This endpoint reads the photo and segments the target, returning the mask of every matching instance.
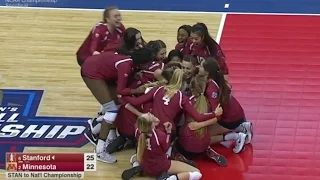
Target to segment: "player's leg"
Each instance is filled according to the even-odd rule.
[[[253,137],[253,127],[252,123],[248,121],[244,118],[244,122],[239,125],[239,126],[234,129],[235,132],[241,132],[247,134],[247,138],[246,139],[245,144],[249,144],[251,141]]]
[[[106,142],[110,129],[112,129],[112,124],[116,117],[117,113],[117,108],[115,103],[112,98],[109,88],[107,84],[104,80],[96,80],[85,77],[83,77],[83,79],[87,86],[89,88],[93,95],[97,100],[103,107],[103,111],[104,115],[103,117],[103,121],[101,121],[101,130],[100,130],[98,142],[96,148],[97,158],[103,162],[110,163],[114,163],[116,162],[116,158],[105,152]]]
[[[117,94],[117,85],[113,82],[107,82],[110,92],[111,97],[115,103],[117,107],[118,110],[119,108],[119,104]],[[109,134],[108,132],[107,143],[110,144],[117,136],[116,129],[115,125],[114,127],[110,129]],[[105,113],[103,109],[102,107],[102,113]]]
[[[172,160],[171,163],[169,170],[168,168],[167,176],[163,176],[156,179],[163,180],[197,180],[201,179],[202,175],[200,172],[200,170],[194,167],[182,162]]]
[[[178,141],[176,141],[172,143],[172,150],[171,159],[174,160],[186,163],[194,167],[197,167],[197,165],[194,161],[190,160],[196,155],[193,153],[191,153],[184,150],[181,146]]]
[[[213,144],[219,143],[222,142],[231,142],[235,141],[236,143],[236,145],[233,150],[234,153],[239,153],[243,150],[247,136],[247,135],[241,132],[234,132],[234,128],[235,129],[243,123],[243,121],[239,121],[230,123],[226,123],[222,121],[219,121],[219,122],[211,126],[210,132],[211,134],[211,139],[210,143]]]
[[[138,174],[143,172],[142,171],[142,170],[140,165],[138,161],[137,162],[137,157],[135,153],[130,159],[130,163],[132,164],[132,168],[127,169],[123,171],[122,175],[122,179],[124,180],[128,180],[132,178]]]

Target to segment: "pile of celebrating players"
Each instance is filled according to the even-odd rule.
[[[177,29],[177,46],[166,55],[166,44],[160,40],[154,40],[146,43],[138,29],[130,27],[126,29],[121,21],[121,15],[117,7],[107,7],[103,14],[103,20],[94,27],[77,52],[77,61],[81,68],[81,75],[84,82],[92,94],[101,105],[101,109],[96,117],[88,120],[88,128],[84,134],[91,143],[95,145],[98,160],[107,163],[116,163],[117,159],[112,154],[125,148],[134,148],[137,152],[129,159],[133,167],[122,172],[122,179],[128,179],[141,174],[152,176],[160,180],[200,180],[202,175],[193,159],[199,156],[205,156],[221,166],[227,166],[227,159],[209,146],[220,143],[232,149],[234,153],[240,153],[246,144],[250,143],[253,135],[252,124],[246,120],[244,112],[240,104],[232,94],[232,87],[228,77],[229,72],[226,62],[226,58],[218,43],[210,36],[207,27],[204,23],[197,23],[193,26],[183,25]]]

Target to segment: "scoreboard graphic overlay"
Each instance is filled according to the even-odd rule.
[[[70,179],[84,179],[84,172],[89,171],[96,171],[96,153],[32,153],[18,153],[10,152],[6,154],[6,179]]]

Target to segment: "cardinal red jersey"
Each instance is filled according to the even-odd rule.
[[[147,70],[144,70],[140,73],[142,73],[142,76],[140,80],[142,84],[145,84],[146,83],[155,81],[154,74],[155,71],[159,69],[161,69],[161,71],[164,67],[164,63],[159,61],[153,61],[150,66],[149,66]]]
[[[229,70],[226,63],[226,58],[220,46],[220,45],[215,42],[214,47],[216,50],[216,54],[211,54],[209,50],[208,46],[195,46],[190,39],[187,43],[187,48],[184,49],[187,49],[183,52],[186,54],[193,55],[197,56],[199,60],[199,65],[203,59],[204,58],[211,56],[215,58],[218,62],[220,66],[221,71],[225,74],[229,74]]]
[[[223,112],[223,113],[218,119],[218,121],[222,121],[226,123],[231,122],[235,122],[240,120],[244,118],[245,117],[244,112],[239,102],[231,95],[229,100],[226,104],[222,106]],[[211,80],[207,83],[206,91],[205,89],[205,94],[208,99],[210,105],[212,109],[213,112],[219,103],[219,88],[218,84],[215,81]]]
[[[130,111],[125,108],[125,106],[121,106],[118,111],[116,119],[114,123],[118,130],[121,135],[128,136],[135,136],[135,132],[136,126],[135,126],[137,118],[137,116]],[[138,111],[142,111],[141,107],[137,106],[139,107],[135,107]]]
[[[131,89],[127,88],[128,76],[131,76],[133,73],[133,65],[132,60],[129,56],[117,54],[113,52],[105,52],[98,55],[90,56],[84,63],[81,67],[81,71],[82,75],[89,78],[98,80],[113,81],[117,81],[117,93],[121,95],[131,95]]]
[[[82,60],[86,60],[89,56],[92,56],[94,51],[98,51],[99,52],[103,51],[103,50],[107,43],[106,37],[106,33],[108,32],[107,24],[105,23],[99,22],[101,23],[97,23],[93,29],[92,29],[87,37],[83,43],[80,47],[76,54],[77,54],[78,58],[79,56]]]
[[[197,137],[196,131],[190,130],[190,128],[188,126],[188,121],[189,123],[191,118],[190,115],[187,113],[186,112],[184,116],[185,118],[185,122],[183,126],[180,130],[180,135],[178,139],[179,143],[183,148],[185,150],[189,152],[197,153],[201,153],[206,151],[206,150],[210,144],[210,137],[209,130],[208,132],[206,128],[202,137]],[[193,97],[195,96],[191,96],[190,99],[191,105],[192,103],[193,107],[196,102],[196,98]],[[210,110],[212,109],[208,106],[209,107],[208,112],[212,111]]]
[[[107,42],[106,45],[103,50],[104,52],[111,51],[115,51],[115,50],[120,48],[122,44],[121,45],[122,40],[125,30],[125,28],[123,24],[121,24],[121,26],[117,28],[116,28],[114,32],[107,31],[106,33],[106,37],[105,38]]]
[[[146,146],[145,150],[143,154],[142,161],[140,164],[143,171],[145,173],[151,176],[158,176],[162,174],[163,173],[168,171],[171,165],[171,161],[167,159],[167,155],[166,153],[170,145],[170,139],[168,143],[166,142],[167,138],[167,135],[163,132],[159,130],[153,130],[151,133],[147,134],[146,145]],[[137,128],[136,133],[136,137],[138,141],[140,134],[140,133]]]
[[[177,43],[175,47],[175,51],[176,50],[180,51],[183,55],[187,53],[187,51],[186,53],[188,46],[187,48],[187,43],[182,43],[184,44],[180,43]]]
[[[160,124],[157,128],[165,132],[164,126],[162,124],[166,122],[170,122],[173,126],[173,130],[175,130],[175,124],[179,122],[174,122],[178,116],[183,110],[189,113],[194,119],[201,120],[207,120],[215,117],[215,113],[202,114],[198,113],[189,101],[189,98],[180,91],[178,91],[170,98],[166,95],[166,91],[164,87],[155,87],[146,94],[140,96],[136,98],[127,96],[128,97],[122,97],[124,101],[136,106],[150,102],[152,102],[152,108],[151,113],[155,115],[160,120]]]

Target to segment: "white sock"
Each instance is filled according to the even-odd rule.
[[[243,125],[241,124],[236,128],[233,130],[236,132],[245,132],[245,129]]]
[[[230,132],[232,133],[229,133],[225,135],[224,136],[224,141],[228,141],[233,140],[234,141],[238,140],[239,136],[239,134],[234,132]]]
[[[96,153],[102,153],[104,150],[106,142],[100,139],[99,138],[96,148]]]
[[[177,178],[178,180],[177,175],[173,175],[169,176],[166,180],[177,180]]]
[[[94,129],[91,129],[91,132],[96,135],[99,133],[100,133],[101,127],[101,123],[97,124],[97,125],[92,128]]]
[[[114,129],[110,129],[107,139],[109,141],[111,141],[116,138],[116,130]]]
[[[135,161],[132,166],[135,167],[139,166],[140,165],[139,162]]]
[[[172,152],[172,148],[171,145],[166,153],[168,157],[170,157]]]
[[[197,180],[201,179],[202,175],[200,172],[189,172],[189,180]]]

